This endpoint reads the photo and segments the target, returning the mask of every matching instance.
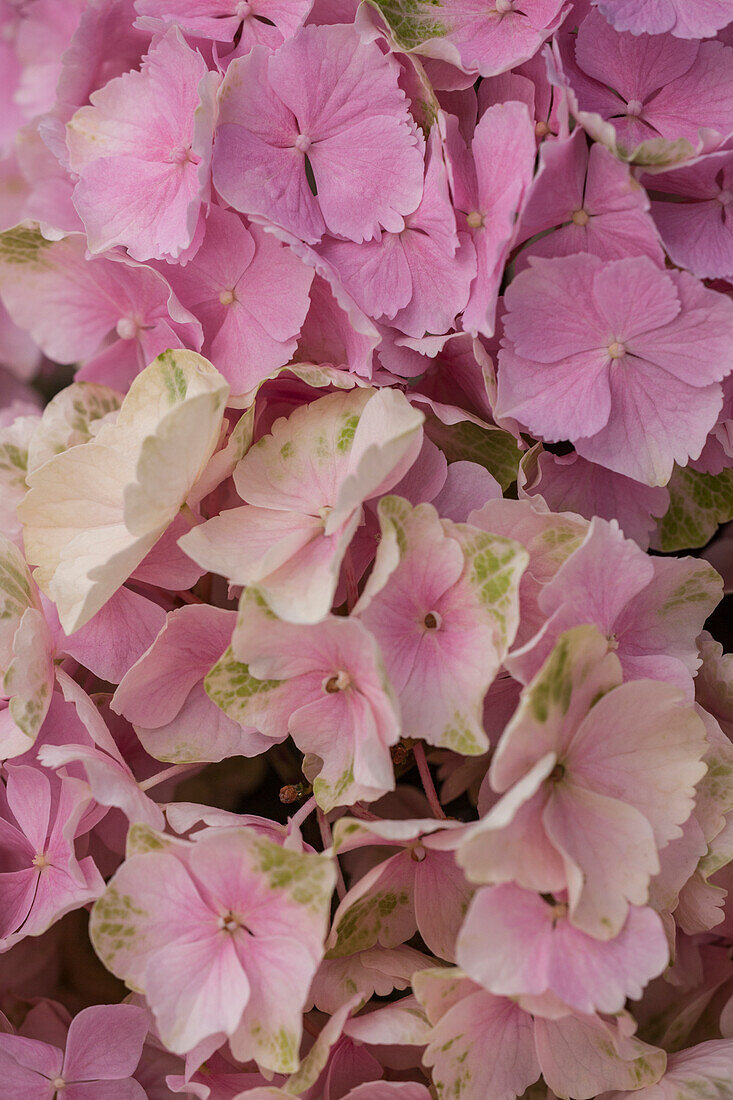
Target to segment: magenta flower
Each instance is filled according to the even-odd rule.
[[[598,143],[589,146],[584,130],[577,129],[570,138],[543,143],[540,150],[540,167],[527,196],[521,215],[517,238],[522,242],[540,233],[539,238],[528,243],[518,257],[517,270],[524,268],[530,255],[551,257],[588,251],[606,261],[637,255],[646,255],[663,267],[664,254],[649,212],[649,201],[645,192],[632,176],[629,168]]]
[[[235,38],[239,41],[235,52],[239,55],[249,52],[253,45],[261,44],[273,50],[300,28],[312,5],[312,0],[212,0],[135,0],[135,10],[143,17],[137,24],[158,32],[175,22],[186,35],[230,44]]]
[[[145,1100],[148,1094],[132,1076],[139,1062],[148,1028],[147,1014],[142,1008],[130,1004],[96,1005],[83,1009],[70,1023],[64,1050],[45,1042],[10,1034],[0,1034],[0,1073],[7,1095],[22,1100]]]
[[[651,210],[668,254],[675,263],[701,278],[716,278],[733,279],[733,152],[720,152],[704,157],[692,166],[648,177],[644,180],[653,195]]]
[[[384,56],[375,43],[364,44],[351,26],[305,27],[272,55],[262,46],[230,64],[221,92],[220,114],[213,159],[214,185],[225,200],[242,213],[261,215],[313,244],[327,231],[358,242],[378,236],[380,228],[399,233],[404,227],[404,216],[415,210],[422,194],[423,160],[393,59]]]
[[[617,31],[629,31],[634,34],[660,35],[668,32],[676,37],[686,39],[697,39],[714,36],[716,32],[731,23],[731,9],[726,0],[594,0],[601,12]]]
[[[570,440],[583,457],[652,486],[667,484],[675,462],[683,465],[699,455],[723,405],[720,381],[733,370],[733,301],[706,288],[685,272],[659,270],[646,256],[604,263],[596,256],[580,254],[551,260],[537,258],[512,282],[505,295],[504,337],[499,357],[497,415],[515,417],[536,436],[551,440]]]
[[[733,132],[733,52],[719,42],[684,41],[667,36],[632,35],[615,31],[598,11],[592,11],[580,24],[575,45],[575,66],[571,67],[570,80],[583,111],[596,113],[614,125],[620,147],[630,154],[641,142],[660,137],[673,141],[683,138],[697,147],[701,129],[715,131],[718,142]]]

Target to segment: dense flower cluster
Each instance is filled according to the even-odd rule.
[[[711,617],[733,579],[733,329],[733,4],[721,0],[0,0],[0,1092],[11,1100],[591,1100],[730,1100],[733,1077],[733,655],[724,655]]]

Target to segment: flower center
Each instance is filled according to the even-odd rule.
[[[218,917],[218,926],[220,930],[225,931],[231,934],[237,931],[242,925],[238,917],[230,912],[228,912]]]
[[[241,0],[237,5],[235,12],[236,16],[243,20],[249,16],[252,10],[251,5],[247,0]]]
[[[426,629],[431,630],[435,630],[439,629],[442,623],[442,618],[437,611],[430,611],[424,616],[423,623]]]
[[[725,189],[720,191],[717,197],[717,201],[724,206],[730,205],[733,201],[733,191]]]
[[[427,856],[427,851],[421,843],[416,843],[410,850],[410,856],[413,861],[417,862],[421,862],[425,860]]]
[[[170,161],[182,167],[188,163],[198,163],[198,158],[193,154],[190,146],[179,145],[170,151],[169,158]]]
[[[553,769],[549,776],[549,781],[555,783],[559,782],[565,777],[565,766],[561,763],[557,763]]]
[[[304,134],[300,134],[295,138],[294,147],[303,154],[307,153],[312,143],[310,138]]]
[[[466,217],[467,225],[471,228],[478,228],[484,226],[484,216],[480,211],[474,210],[469,213]]]
[[[623,358],[626,354],[626,348],[624,344],[620,342],[614,341],[608,346],[608,354],[611,359],[615,360]]]
[[[637,117],[641,115],[643,108],[643,104],[638,100],[630,100],[627,104],[627,116]]]
[[[587,225],[590,219],[589,214],[582,208],[573,212],[572,216],[572,220],[575,225],[581,227]]]
[[[506,14],[512,11],[514,6],[514,0],[496,0],[495,9],[499,14]]]
[[[51,862],[47,854],[42,852],[43,853],[38,853],[33,857],[32,864],[40,870],[42,870],[51,865]]]
[[[116,332],[119,338],[123,340],[132,340],[137,336],[138,328],[138,324],[135,319],[128,317],[122,317],[117,323],[116,328]]]
[[[350,675],[345,670],[340,670],[324,680],[322,687],[326,693],[333,694],[346,689],[351,685],[352,681]]]
[[[219,300],[222,305],[229,305],[233,303],[235,299],[235,295],[233,289],[225,289],[220,292],[219,296]]]
[[[66,1081],[62,1077],[58,1077],[51,1080],[52,1087],[58,1091],[63,1091],[66,1087]]]
[[[541,138],[545,136],[550,132],[548,124],[544,121],[540,120],[535,125],[535,135]]]

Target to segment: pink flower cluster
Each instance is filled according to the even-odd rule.
[[[733,381],[733,4],[717,0],[0,0],[0,1094],[12,1100],[623,1100],[727,1100],[733,1087],[733,657],[726,653],[725,595],[733,586]]]

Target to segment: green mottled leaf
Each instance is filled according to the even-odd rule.
[[[675,467],[668,489],[670,494],[670,507],[662,519],[652,540],[652,548],[666,552],[703,546],[710,540],[719,525],[733,519],[733,469],[727,469],[717,475],[704,474],[687,467]]]

